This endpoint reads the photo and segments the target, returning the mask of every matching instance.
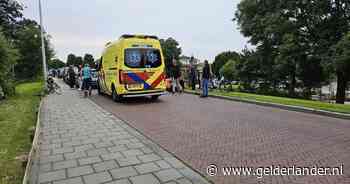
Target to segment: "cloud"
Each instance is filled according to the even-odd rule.
[[[160,0],[129,0],[125,1],[105,0],[76,0],[72,1],[66,0],[45,0],[43,3],[44,25],[46,29],[52,36],[52,42],[56,50],[57,56],[62,59],[66,58],[67,54],[72,53],[81,55],[87,52],[92,53],[95,57],[99,56],[106,42],[117,39],[121,35],[127,33],[131,34],[136,33],[157,35],[162,38],[172,37],[178,40],[183,49],[184,54],[189,55],[193,54],[199,58],[212,60],[220,52],[227,50],[233,50],[238,51],[242,50],[247,43],[247,39],[242,36],[232,20],[236,6],[240,0],[215,0],[217,1],[187,0],[168,1]],[[28,7],[24,12],[25,16],[38,20],[38,14],[37,1],[29,0],[19,0]]]

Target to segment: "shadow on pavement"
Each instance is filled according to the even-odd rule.
[[[163,97],[159,97],[159,99],[155,100],[153,100],[149,97],[135,97],[131,98],[124,98],[119,102],[115,102],[116,104],[125,105],[142,105],[147,104],[160,103],[164,103],[165,101],[161,98]],[[92,93],[94,94],[90,97],[93,98],[98,98],[96,97],[100,96],[113,102],[112,98],[110,96],[106,95],[99,95],[96,93]]]

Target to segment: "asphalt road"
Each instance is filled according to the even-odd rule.
[[[179,96],[162,96],[158,102],[152,102],[144,98],[128,100],[123,103],[115,103],[109,97],[93,95],[92,100],[128,123],[188,164],[218,184],[225,183],[229,184],[236,183],[252,184],[259,183],[277,183],[300,184],[327,183],[350,184],[350,121],[291,111],[242,103],[210,98],[202,99],[197,96],[184,94]],[[316,165],[320,167],[339,167],[343,164],[343,176],[265,176],[259,179],[255,176],[224,176],[220,171],[216,177],[209,177],[206,173],[206,167],[211,164],[216,164],[219,168],[226,167],[268,167],[273,165],[283,167],[312,167]]]

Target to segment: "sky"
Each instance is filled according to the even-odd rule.
[[[161,38],[165,38],[172,37],[178,41],[183,51],[184,55],[190,56],[192,55],[202,60],[207,59],[211,62],[218,53],[229,50],[239,52],[248,44],[247,39],[242,36],[236,23],[232,21],[236,7],[240,0],[217,0],[213,1],[193,0],[178,0],[174,1],[160,0],[127,0],[123,1],[111,0],[42,0],[44,29],[52,36],[51,42],[55,50],[57,58],[66,61],[67,55],[71,53],[82,56],[86,53],[91,53],[96,58],[100,57],[105,44],[110,41],[118,39],[123,34],[145,34],[156,35]],[[25,17],[39,21],[39,15],[38,0],[17,0],[25,6],[24,13]]]

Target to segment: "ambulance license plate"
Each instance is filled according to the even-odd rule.
[[[141,84],[130,84],[126,87],[128,87],[128,90],[142,90],[143,89],[143,85]]]

